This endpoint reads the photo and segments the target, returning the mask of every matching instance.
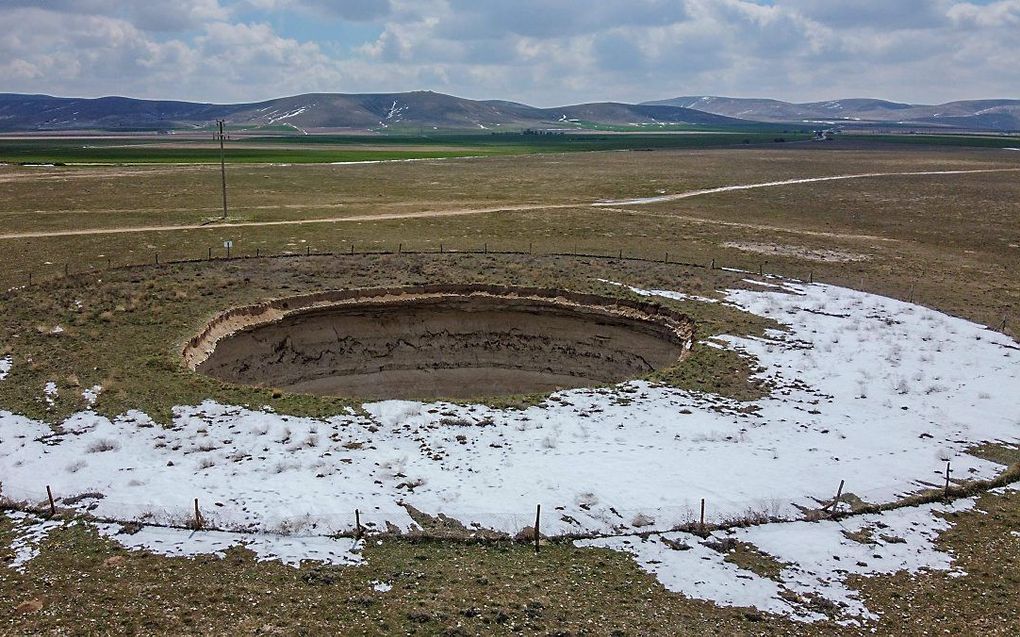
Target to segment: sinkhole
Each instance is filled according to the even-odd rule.
[[[192,370],[231,383],[281,389],[289,392],[368,399],[467,399],[534,393],[614,383],[635,378],[677,363],[691,348],[695,323],[687,316],[656,304],[559,290],[475,285],[435,285],[403,288],[345,290],[285,298],[226,311],[214,319],[183,348],[185,363]]]

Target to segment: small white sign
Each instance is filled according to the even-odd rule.
[[[229,249],[233,248],[233,241],[228,240],[224,242],[224,248]]]

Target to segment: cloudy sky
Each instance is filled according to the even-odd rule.
[[[121,95],[206,101],[251,101],[304,92],[373,92],[429,89],[471,98],[511,99],[542,106],[601,100],[636,101],[701,94],[811,100],[861,96],[927,103],[978,97],[1020,97],[1020,0],[366,0],[0,0],[0,92],[28,92],[70,96]]]

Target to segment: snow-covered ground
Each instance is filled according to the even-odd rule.
[[[711,523],[762,515],[797,520],[801,509],[832,498],[841,479],[847,492],[871,502],[886,502],[942,482],[947,461],[955,478],[991,478],[1001,468],[964,452],[983,441],[1020,442],[1020,349],[1011,339],[983,327],[922,307],[849,289],[771,279],[762,289],[725,291],[724,301],[784,325],[761,339],[729,336],[714,340],[756,358],[773,388],[768,396],[751,404],[636,381],[605,389],[560,391],[541,405],[522,410],[391,401],[365,405],[365,412],[314,420],[210,402],[176,408],[172,425],[164,429],[136,411],[111,420],[91,412],[76,413],[59,427],[0,411],[0,466],[4,497],[41,503],[49,482],[60,506],[74,506],[105,518],[182,525],[190,521],[198,497],[206,523],[223,529],[294,534],[293,544],[281,549],[277,536],[266,551],[294,563],[303,556],[345,561],[350,553],[321,536],[353,530],[355,508],[368,529],[415,527],[406,505],[430,515],[446,514],[466,524],[515,533],[532,522],[536,504],[543,505],[542,532],[618,535],[667,530],[696,519],[702,497]],[[814,591],[843,603],[851,615],[868,616],[815,550],[851,554],[859,547],[843,543],[838,524],[792,522],[755,527],[735,534],[790,564],[779,583],[737,572],[691,537],[691,551],[672,551],[659,539],[611,538],[592,543],[627,550],[654,569],[668,586],[691,594],[693,573],[707,572],[700,595],[725,602],[747,603],[809,619],[815,616],[778,593]],[[927,508],[881,516],[905,542],[866,549],[884,554],[882,568],[948,567],[948,558],[934,554],[930,539],[943,523]],[[242,537],[257,548],[257,536],[152,530],[117,540],[166,552],[216,551]],[[848,572],[880,568],[871,559],[858,569],[839,560]],[[645,294],[686,298],[674,291],[639,291]],[[872,524],[866,517],[845,524]]]
[[[142,549],[159,554],[173,556],[191,556],[205,554],[223,555],[224,550],[240,545],[254,552],[258,561],[276,561],[295,566],[306,560],[337,565],[355,565],[363,562],[360,553],[364,541],[350,538],[335,538],[323,536],[290,536],[274,534],[244,534],[211,530],[198,531],[147,526],[133,532],[125,532],[120,524],[100,524],[96,527],[102,535],[112,538],[126,548]]]
[[[806,621],[825,619],[825,606],[843,623],[876,618],[846,581],[849,575],[873,575],[930,570],[949,571],[954,577],[966,574],[953,566],[953,557],[936,546],[937,535],[950,526],[944,514],[972,510],[975,499],[963,499],[951,504],[931,504],[836,520],[776,523],[712,533],[707,539],[687,533],[669,533],[647,537],[625,536],[578,541],[577,546],[610,549],[631,553],[641,566],[656,576],[668,589],[696,599],[707,599],[726,606],[752,607]],[[777,579],[765,577],[726,560],[731,550],[727,541],[749,544],[782,566]]]
[[[3,515],[14,524],[15,529],[14,538],[10,546],[14,554],[13,560],[7,563],[8,567],[20,572],[24,572],[26,563],[38,556],[40,550],[39,546],[51,531],[64,525],[61,521],[44,519],[18,511],[6,511]]]
[[[95,523],[95,528],[102,535],[110,538],[126,548],[141,549],[158,554],[176,557],[189,557],[199,555],[214,555],[222,557],[227,549],[239,546],[252,550],[258,561],[279,561],[296,567],[305,560],[336,565],[357,565],[363,561],[360,553],[365,540],[319,536],[291,536],[275,534],[248,534],[210,530],[194,530],[148,526],[129,528],[117,523]],[[17,511],[8,511],[3,514],[13,525],[14,540],[12,546],[16,557],[7,566],[24,573],[26,563],[39,555],[41,545],[53,531],[66,526],[86,523],[78,520],[69,522],[61,519],[49,519]]]

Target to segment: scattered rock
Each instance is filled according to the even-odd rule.
[[[119,555],[115,555],[104,559],[103,565],[107,567],[114,567],[122,565],[126,560],[125,556]]]
[[[43,609],[44,604],[42,598],[33,598],[35,599],[28,600],[17,605],[14,609],[14,614],[28,614],[35,613]]]

